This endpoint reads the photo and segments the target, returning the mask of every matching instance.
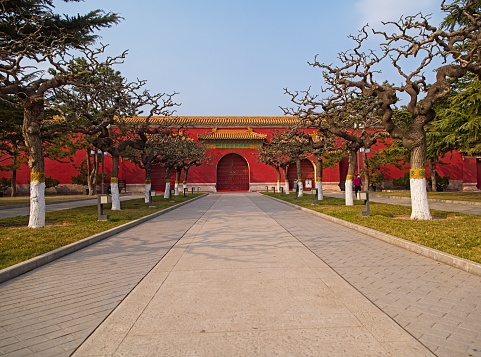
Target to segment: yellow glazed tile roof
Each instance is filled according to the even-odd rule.
[[[155,125],[165,125],[172,126],[179,125],[197,127],[285,127],[294,125],[298,122],[298,118],[287,116],[174,116],[168,117],[159,116],[150,118],[150,124]],[[140,124],[145,121],[145,117],[139,116],[124,119],[125,122],[133,124]]]
[[[268,136],[265,134],[260,134],[252,131],[252,129],[250,128],[246,130],[219,130],[215,127],[211,132],[202,134],[198,134],[198,139],[201,140],[263,140]]]

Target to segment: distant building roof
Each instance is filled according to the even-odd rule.
[[[266,134],[262,134],[254,132],[251,128],[244,130],[219,130],[215,128],[210,132],[202,134],[198,134],[198,139],[201,140],[264,140],[267,136]]]
[[[149,121],[151,125],[162,125],[173,126],[177,125],[197,127],[285,127],[297,124],[299,119],[291,116],[164,116],[157,116],[155,117],[151,117]],[[135,124],[140,124],[144,122],[146,117],[138,116],[137,117],[125,118],[125,122]]]

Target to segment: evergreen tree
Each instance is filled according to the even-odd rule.
[[[29,153],[30,183],[30,208],[29,227],[36,228],[45,226],[45,202],[44,191],[45,187],[44,154],[42,146],[42,132],[41,125],[44,118],[45,99],[49,90],[74,82],[80,76],[95,71],[100,61],[96,58],[104,51],[105,45],[96,50],[91,48],[97,38],[94,31],[113,26],[121,20],[117,14],[94,10],[85,15],[70,16],[54,14],[54,0],[0,0],[0,95],[13,94],[19,98],[24,111],[23,126],[24,140]],[[89,67],[82,73],[71,72],[69,64],[74,50],[76,54],[81,53],[89,60]],[[45,65],[55,68],[55,73],[49,75],[42,69]],[[108,58],[107,62],[115,62],[117,58]]]

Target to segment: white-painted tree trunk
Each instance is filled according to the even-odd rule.
[[[110,183],[111,189],[111,197],[112,203],[111,210],[121,210],[120,201],[120,197],[118,185],[118,182],[112,182]]]
[[[145,190],[144,195],[145,203],[149,203],[150,201],[150,199],[149,195],[150,197],[151,185],[152,187],[151,183],[145,183]]]
[[[177,196],[179,195],[179,182],[177,181],[175,181],[174,188],[174,195]]]
[[[290,181],[286,180],[284,182],[284,191],[287,195],[288,194],[290,193],[289,188],[289,182]]]
[[[412,208],[411,219],[416,220],[431,220],[432,218],[430,211],[429,206],[426,187],[427,186],[425,178],[420,179],[414,178],[410,178],[410,188],[411,200]]]
[[[45,226],[45,182],[33,181],[30,184],[30,212],[28,228],[41,228]]]
[[[280,192],[280,189],[281,185],[279,180],[277,180],[276,188],[277,192]]]
[[[318,200],[323,200],[323,188],[322,181],[316,181],[316,185],[317,193]]]
[[[169,198],[170,196],[170,182],[166,182],[165,190],[164,194],[164,198]]]
[[[188,194],[188,187],[187,182],[184,181],[183,184],[183,192],[187,192]]]
[[[302,197],[303,195],[303,187],[302,180],[298,180],[298,197]]]
[[[346,180],[345,183],[345,202],[346,206],[353,206],[354,204],[354,200],[353,183],[352,179],[350,180]]]

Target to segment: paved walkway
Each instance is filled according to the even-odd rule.
[[[97,205],[97,198],[88,199],[69,200],[58,202],[46,202],[46,212],[49,212],[67,209],[86,206]],[[0,207],[0,219],[21,216],[28,216],[30,213],[30,208],[28,203],[24,205],[16,205],[12,207],[6,206]],[[134,194],[120,195],[120,199],[121,201],[144,197],[144,194]]]
[[[481,277],[450,267],[293,208],[255,193],[243,194],[210,195],[20,277],[0,285],[0,355],[68,356],[75,350],[74,356],[224,356],[228,355],[251,356],[289,355],[340,356],[481,356]]]

